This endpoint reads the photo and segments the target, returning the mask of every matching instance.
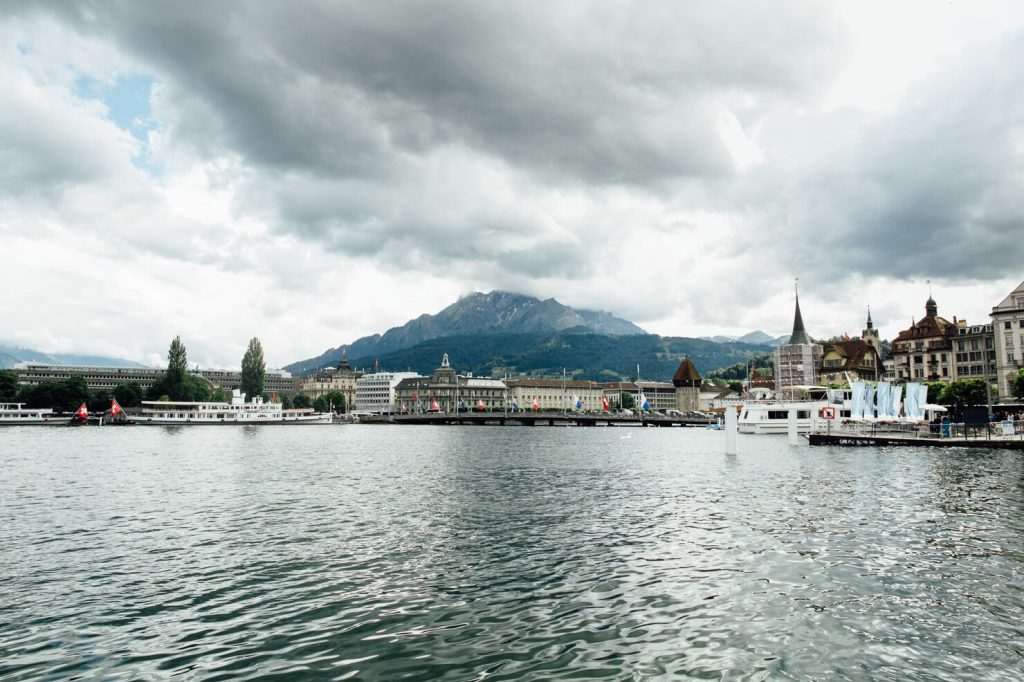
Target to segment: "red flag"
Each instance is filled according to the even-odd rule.
[[[411,394],[411,398],[414,400],[418,399],[417,398],[417,391],[413,390]]]
[[[116,400],[117,399],[112,399],[112,404],[110,410],[111,416],[115,416],[124,411]]]
[[[88,411],[87,407],[84,402],[78,409],[75,414],[75,418],[76,417],[80,419],[84,419],[88,417]]]
[[[608,410],[610,406],[608,400],[606,396],[602,395],[602,402],[603,410]]]
[[[432,399],[431,403],[431,407],[432,411],[438,412],[440,411],[440,407],[436,399]]]
[[[483,411],[486,410],[486,407],[483,400],[482,399],[478,399],[478,403],[477,403],[479,410]]]
[[[537,397],[533,397],[532,405],[532,409],[536,411],[537,410],[539,409],[539,403]]]

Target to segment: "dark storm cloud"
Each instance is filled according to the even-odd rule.
[[[390,154],[422,151],[439,145],[463,144],[556,177],[588,181],[642,183],[656,178],[728,174],[732,162],[715,135],[714,96],[732,91],[751,91],[766,97],[814,88],[828,71],[835,35],[834,24],[817,3],[785,3],[767,10],[743,3],[704,3],[681,10],[676,3],[630,5],[416,2],[394,3],[329,3],[277,4],[86,3],[66,10],[80,27],[111,36],[166,72],[185,112],[175,131],[203,146],[215,138],[256,164],[331,173],[365,173],[388,166]]]

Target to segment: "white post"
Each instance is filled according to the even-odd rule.
[[[787,417],[788,421],[788,439],[790,445],[798,445],[799,441],[797,423],[797,409],[793,408],[789,408]]]
[[[725,447],[727,455],[737,455],[737,416],[735,408],[731,406],[727,406],[725,413]]]

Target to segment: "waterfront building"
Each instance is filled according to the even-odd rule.
[[[44,381],[59,381],[74,377],[83,377],[90,391],[105,390],[110,391],[120,384],[131,382],[137,382],[143,390],[147,390],[158,377],[164,373],[165,369],[148,367],[117,367],[58,365],[30,362],[23,362],[15,365],[12,369],[18,376],[19,384],[33,387]],[[230,391],[241,386],[241,371],[217,369],[189,370],[191,374],[207,381],[211,387]],[[297,380],[284,370],[265,370],[265,389],[266,393],[291,394],[298,389]]]
[[[1009,402],[1013,400],[1013,387],[1018,371],[1024,367],[1024,281],[993,308],[991,314],[993,330],[995,359],[995,371],[1000,402]]]
[[[712,410],[724,409],[727,406],[735,405],[741,400],[741,396],[732,389],[727,386],[718,386],[711,384],[704,384],[700,385],[699,400],[697,411],[706,412]]]
[[[435,402],[440,410],[446,412],[453,412],[460,409],[475,410],[482,404],[485,410],[504,410],[507,390],[503,381],[494,379],[458,375],[450,365],[447,353],[445,353],[439,366],[430,377],[415,376],[402,379],[395,387],[395,398],[399,412],[403,409],[410,412],[429,411]]]
[[[962,320],[957,322],[951,341],[953,359],[951,380],[975,379],[980,378],[991,384],[995,384],[997,375],[995,342],[992,324],[968,325]]]
[[[664,413],[668,410],[678,409],[677,389],[673,382],[639,381],[637,385],[647,400],[651,411]],[[638,403],[637,408],[642,407]]]
[[[688,357],[684,356],[672,379],[672,384],[675,390],[675,409],[682,411],[700,411],[700,397],[703,380]]]
[[[377,372],[362,375],[355,380],[355,389],[354,408],[357,413],[382,413],[386,414],[400,412],[400,407],[397,388],[402,381],[409,379],[420,379],[425,378],[413,372]]]
[[[356,401],[357,381],[365,372],[351,369],[344,352],[337,368],[325,368],[299,381],[298,391],[314,400],[330,392],[339,392],[344,395],[346,411],[352,411]]]
[[[778,347],[774,352],[775,384],[776,391],[783,392],[790,387],[805,385],[815,385],[818,381],[818,369],[821,364],[822,346],[814,342],[806,332],[799,305],[798,292],[795,301],[795,307],[793,331],[787,343]]]
[[[845,384],[848,378],[853,381],[880,381],[881,360],[875,346],[862,339],[824,344],[818,381],[825,383]]]
[[[622,407],[624,394],[629,394],[635,406],[639,393],[639,388],[635,382],[605,382],[599,384],[612,409],[614,409]]]
[[[898,383],[928,381],[952,381],[952,338],[956,333],[957,325],[939,316],[937,312],[937,304],[930,295],[925,305],[926,315],[919,321],[915,322],[907,329],[900,332],[892,343],[892,354],[895,370],[895,379]]]
[[[513,403],[518,409],[531,410],[535,399],[540,410],[566,410],[571,411],[575,409],[574,396],[582,402],[582,411],[602,411],[604,393],[600,384],[594,381],[528,378],[506,380],[510,407]]]

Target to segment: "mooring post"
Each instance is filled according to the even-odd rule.
[[[798,445],[799,441],[798,431],[797,412],[796,408],[790,408],[787,415],[788,425],[788,437],[790,445]]]
[[[725,449],[727,455],[737,455],[737,414],[734,407],[728,406],[725,411]]]

